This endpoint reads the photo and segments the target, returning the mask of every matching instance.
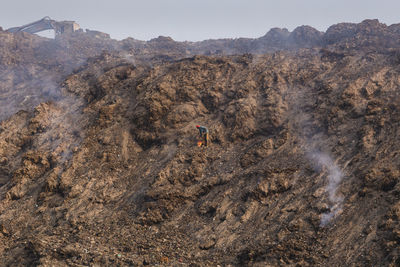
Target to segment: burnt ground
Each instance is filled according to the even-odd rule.
[[[16,109],[0,122],[0,265],[9,266],[132,266],[153,265],[170,266],[395,266],[400,265],[399,250],[400,235],[399,132],[400,109],[399,78],[400,68],[394,50],[374,51],[371,41],[368,49],[333,47],[323,49],[316,47],[267,53],[224,56],[205,56],[129,61],[122,52],[97,52],[79,66],[69,65],[73,70],[58,69],[51,97],[43,97],[38,85],[39,100],[22,110]],[[16,103],[30,83],[27,78],[19,81],[20,90],[13,91],[2,83],[3,102]],[[208,126],[212,145],[206,148],[196,146],[197,124]],[[46,62],[43,68],[51,71]]]

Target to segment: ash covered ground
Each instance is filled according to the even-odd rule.
[[[198,42],[176,42],[165,36],[145,42],[130,38],[118,41],[81,32],[62,35],[53,40],[26,33],[0,33],[0,266],[217,266],[398,266],[400,262],[400,185],[399,181],[400,151],[400,25],[384,25],[373,19],[358,24],[342,23],[331,26],[325,34],[305,25],[292,31],[273,29],[259,39],[227,39]],[[210,147],[197,147],[197,123],[210,128]]]

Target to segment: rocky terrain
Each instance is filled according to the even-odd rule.
[[[400,105],[400,60],[399,55],[400,25],[385,26],[374,19],[357,24],[343,23],[331,26],[325,34],[305,25],[290,32],[275,28],[259,39],[210,40],[197,43],[177,42],[165,36],[146,42],[130,38],[120,41],[85,33],[77,33],[52,40],[24,33],[12,34],[0,30],[0,242],[0,266],[345,266],[400,266],[400,222],[400,147],[399,143]],[[209,127],[211,143],[210,147],[197,147],[197,123]]]

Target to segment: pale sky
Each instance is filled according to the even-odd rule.
[[[133,0],[1,0],[0,15],[0,26],[5,29],[16,26],[20,26],[40,19],[45,16],[49,16],[55,20],[74,20],[84,29],[99,30],[110,34],[112,38],[119,39],[130,37],[141,40],[147,40],[160,36],[169,36],[178,41],[196,41],[214,38],[261,37],[273,27],[288,28],[291,32],[296,26],[309,25],[321,31],[325,31],[330,25],[342,22],[360,22],[365,19],[376,19],[387,24],[400,23],[400,0],[394,0],[145,0],[141,1]]]

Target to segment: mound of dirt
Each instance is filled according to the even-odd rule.
[[[136,266],[149,265],[176,266],[395,266],[399,265],[400,201],[399,168],[400,164],[399,127],[400,119],[399,66],[393,55],[397,44],[389,42],[373,51],[357,41],[364,38],[370,48],[375,46],[375,36],[394,31],[373,21],[358,25],[340,24],[332,27],[324,34],[308,27],[300,27],[292,33],[275,29],[269,35],[274,41],[263,40],[264,44],[280,44],[281,37],[309,48],[292,48],[262,55],[250,54],[226,56],[191,56],[190,43],[177,43],[163,36],[145,43],[131,39],[122,41],[94,38],[83,33],[57,40],[49,40],[25,34],[0,33],[17,44],[16,37],[31,44],[11,61],[10,66],[23,66],[30,60],[36,71],[46,78],[46,71],[55,75],[53,97],[43,97],[45,86],[34,87],[27,77],[6,87],[5,95],[10,103],[19,103],[29,87],[39,98],[24,110],[14,109],[5,115],[0,125],[0,265],[15,266],[99,265]],[[197,147],[197,123],[209,127],[211,146]],[[41,65],[36,43],[61,44]],[[67,53],[83,62],[75,65],[58,54]],[[79,40],[94,43],[85,50]],[[132,61],[132,51],[143,52]],[[246,43],[246,39],[237,39],[233,45]],[[212,40],[195,45],[212,46]],[[61,65],[53,71],[50,62]],[[351,43],[348,48],[338,43]]]

